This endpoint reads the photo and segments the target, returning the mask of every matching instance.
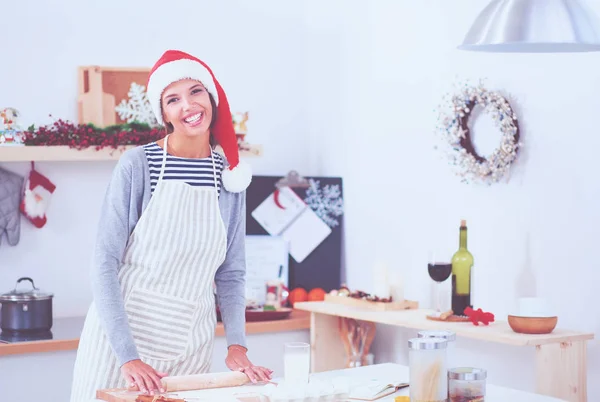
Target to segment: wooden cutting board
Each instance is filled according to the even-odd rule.
[[[233,387],[238,387],[249,383],[249,379],[243,372],[231,372],[211,373],[199,374],[184,376],[173,376],[163,378],[163,384],[167,393],[171,393],[181,391],[186,391]],[[96,398],[108,402],[135,402],[140,393],[139,391],[131,391],[127,389],[120,388],[108,389],[97,390]]]
[[[355,307],[371,311],[383,312],[384,311],[398,311],[410,309],[418,309],[419,305],[417,301],[406,300],[390,302],[376,302],[350,297],[326,294],[323,301],[338,304],[339,304],[351,307]]]
[[[82,124],[92,123],[100,127],[103,127],[115,124],[115,109],[116,103],[115,96],[109,93],[104,92],[102,72],[99,67],[93,68],[80,68],[80,81],[84,80],[84,75],[86,73],[89,91],[82,93],[78,96],[78,105],[79,123]],[[80,84],[81,88],[84,85]]]

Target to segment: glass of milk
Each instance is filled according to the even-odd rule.
[[[286,384],[291,384],[304,385],[308,384],[310,369],[310,344],[299,342],[291,342],[289,343],[285,343],[284,362],[284,379]]]

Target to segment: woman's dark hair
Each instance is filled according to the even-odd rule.
[[[212,128],[214,124],[218,117],[217,105],[212,95],[209,92],[209,97],[211,105],[212,111],[212,115],[211,122],[209,128]],[[170,123],[166,122],[164,123],[165,129],[167,134],[171,134],[174,130],[174,126]],[[211,131],[209,142],[210,142],[210,146],[214,149],[218,144]],[[162,102],[161,105],[161,112],[164,116],[162,109]]]

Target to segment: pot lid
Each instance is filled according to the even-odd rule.
[[[43,292],[35,286],[33,280],[27,277],[22,277],[17,280],[16,284],[14,289],[9,292],[0,295],[0,302],[13,301],[43,300],[51,299],[54,295],[51,293]],[[32,289],[17,289],[18,284],[22,281],[30,281],[31,283]]]

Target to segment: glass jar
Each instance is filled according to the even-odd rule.
[[[418,338],[440,338],[448,340],[448,347],[451,347],[451,343],[453,343],[456,339],[456,335],[454,332],[445,330],[422,330],[418,332]]]
[[[482,369],[466,367],[448,369],[449,402],[484,402],[486,393],[486,381],[487,375],[486,370]]]
[[[456,337],[456,333],[451,331],[443,330],[422,330],[417,333],[418,338],[440,338],[448,340],[447,349],[447,361],[448,367],[452,367],[456,365],[455,352],[456,354],[455,345]]]
[[[446,352],[448,340],[440,338],[413,338],[408,341],[409,349],[409,378],[410,386],[409,390],[411,402],[448,402],[448,394],[447,359]]]

